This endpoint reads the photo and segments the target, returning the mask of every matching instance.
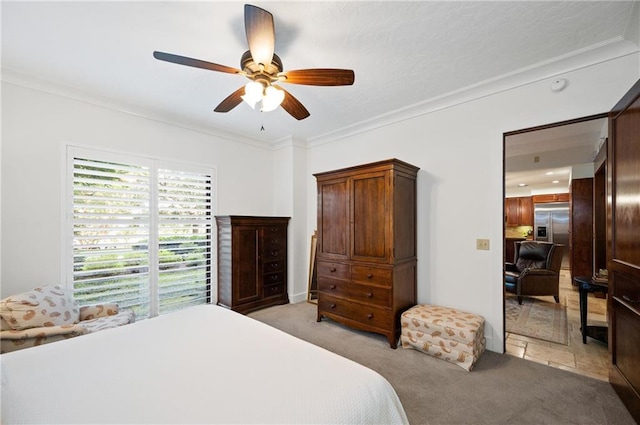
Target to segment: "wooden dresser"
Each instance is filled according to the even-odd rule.
[[[288,217],[220,216],[216,216],[218,231],[218,304],[238,312],[245,313],[269,306],[288,303],[287,282],[287,235]]]
[[[400,316],[403,311],[416,304],[416,176],[419,168],[396,159],[384,161],[316,174],[318,189],[318,228],[317,251],[318,307],[317,320],[327,317],[351,327],[382,334],[387,337],[392,348],[396,348],[400,332]]]

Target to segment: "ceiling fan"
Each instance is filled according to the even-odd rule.
[[[298,120],[306,119],[311,113],[290,93],[274,83],[285,83],[318,86],[332,86],[353,85],[355,76],[353,70],[321,68],[284,71],[281,59],[275,53],[275,36],[273,16],[268,11],[252,5],[245,4],[244,9],[245,30],[249,48],[241,57],[241,69],[168,53],[154,51],[153,56],[159,60],[214,71],[241,75],[251,80],[246,86],[241,87],[226,98],[215,108],[215,112],[228,112],[244,101],[254,108],[260,102],[262,111],[270,111],[282,106],[285,111]]]

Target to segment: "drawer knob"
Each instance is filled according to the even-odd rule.
[[[333,273],[337,271],[338,270],[334,267],[333,266],[330,270],[331,273]]]
[[[370,279],[374,278],[373,277],[373,274],[369,273],[368,275],[367,273],[367,278]]]
[[[274,269],[278,267],[279,265],[279,263],[271,263],[270,267]]]
[[[330,289],[333,289],[331,290],[336,289],[336,285],[332,285],[334,284],[330,285]]]
[[[276,256],[278,255],[278,251],[274,250],[272,252],[271,250],[271,254],[272,256]]]
[[[368,294],[367,292],[367,297],[370,298],[374,297],[373,296],[373,293],[369,292]]]
[[[331,304],[330,307],[331,309],[335,309],[336,305],[337,304]]]
[[[371,313],[369,313],[368,315],[367,313],[367,318],[370,319],[371,319],[375,316]]]

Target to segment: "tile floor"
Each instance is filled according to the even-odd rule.
[[[569,345],[558,344],[510,333],[506,333],[506,353],[512,355],[583,375],[606,381],[608,380],[608,349],[606,344],[588,337],[587,344],[583,344],[580,329],[579,295],[577,287],[572,286],[569,269],[562,269],[560,280],[560,301],[567,306],[567,314],[569,337]],[[593,294],[589,294],[588,305],[588,325],[606,325],[606,299],[595,298]]]

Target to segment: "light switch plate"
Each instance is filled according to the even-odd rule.
[[[476,244],[476,249],[479,250],[489,250],[490,248],[490,243],[489,239],[477,239]]]

